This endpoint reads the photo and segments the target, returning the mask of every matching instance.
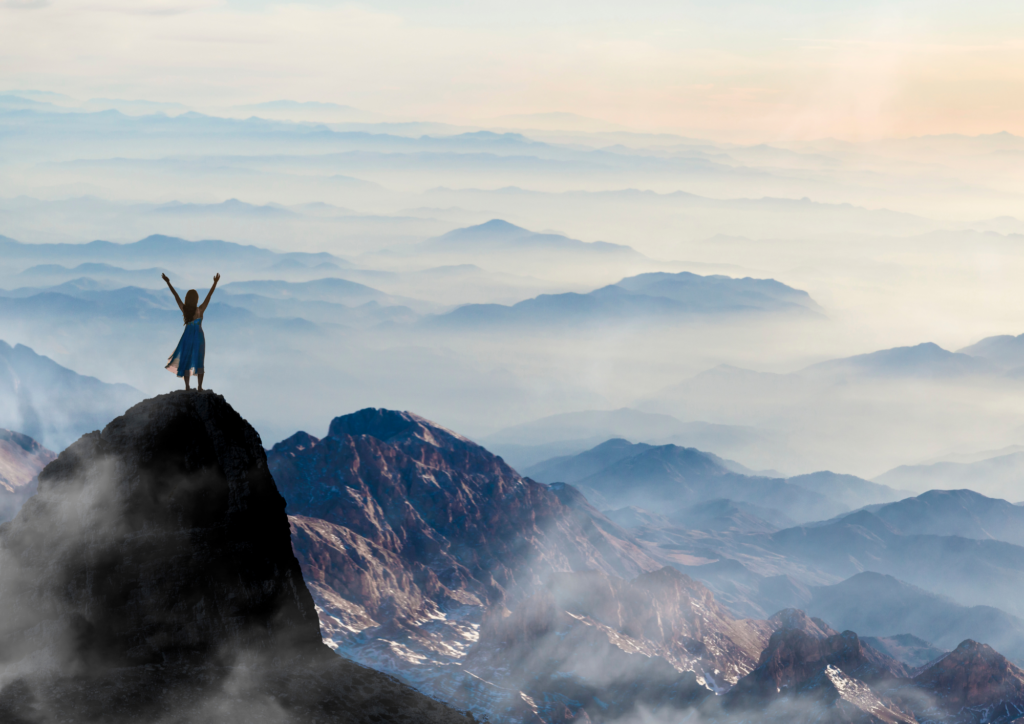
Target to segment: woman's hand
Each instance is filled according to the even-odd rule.
[[[168,277],[165,273],[162,273],[161,276],[164,281],[168,283],[170,282],[169,278]]]
[[[216,273],[213,279],[215,284],[220,281],[219,280],[221,275],[218,273]]]

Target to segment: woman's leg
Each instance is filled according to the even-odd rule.
[[[188,390],[190,389],[189,383],[190,379],[190,371],[185,371],[184,376],[185,389]]]
[[[197,376],[198,388],[197,386],[198,391],[203,391],[203,386],[202,388],[203,383],[204,371],[197,371],[196,376]]]

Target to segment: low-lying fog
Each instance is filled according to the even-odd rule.
[[[952,136],[858,144],[828,141],[743,147],[668,136],[421,125],[332,124],[205,115],[126,115],[29,101],[12,92],[0,98],[0,235],[4,236],[0,279],[0,340],[29,347],[77,373],[155,394],[180,385],[163,367],[181,332],[181,317],[159,274],[167,273],[181,294],[194,287],[203,295],[216,271],[224,276],[205,319],[208,387],[223,393],[259,429],[267,446],[301,428],[318,435],[325,419],[366,406],[409,409],[482,441],[521,465],[551,454],[579,451],[609,436],[696,446],[754,468],[794,475],[826,468],[873,478],[897,466],[987,459],[1024,442],[1024,341],[981,339],[1023,333],[1021,194],[1024,176],[1014,162],[1024,140],[1008,134],[971,138]],[[23,413],[25,381],[10,372],[4,425]],[[541,424],[544,434],[529,435],[533,421],[569,413],[588,413]],[[827,362],[899,347],[911,349],[842,362]],[[612,423],[601,411],[632,409]],[[29,401],[44,417],[53,401]]]

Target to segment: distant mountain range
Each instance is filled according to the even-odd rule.
[[[1024,547],[997,540],[975,540],[952,535],[904,534],[876,515],[863,509],[826,525],[792,528],[771,534],[766,542],[765,549],[844,579],[866,570],[887,574],[937,593],[947,595],[966,605],[992,605],[1019,616],[1024,616],[1024,604],[1018,594],[1024,587]]]
[[[897,632],[909,633],[941,647],[954,648],[963,640],[970,639],[987,643],[1020,665],[1024,665],[1024,620],[993,607],[984,605],[964,606],[952,600],[880,573],[863,572],[833,586],[811,587],[811,597],[799,605],[803,609],[826,620],[835,627],[860,631],[866,635],[889,636]]]
[[[759,313],[818,313],[818,306],[805,292],[791,288],[773,280],[698,275],[687,272],[673,274],[658,272],[629,277],[586,294],[572,293],[543,295],[509,306],[492,304],[463,306],[435,319],[432,323],[441,325],[521,326],[616,323],[633,320],[668,321],[712,314],[719,315]]]
[[[952,462],[940,462],[929,464],[899,466],[875,478],[876,482],[920,491],[934,488],[947,489],[971,488],[984,494],[1006,498],[1016,502],[1024,497],[1024,488],[1020,485],[1024,477],[1024,452],[1015,452],[970,463]]]
[[[1009,335],[992,336],[973,344],[958,351],[961,353],[986,360],[992,364],[1010,372],[1015,376],[1020,376],[1024,371],[1024,334],[1015,336]]]
[[[651,444],[672,443],[714,452],[729,456],[748,450],[751,444],[767,440],[767,435],[751,427],[712,424],[703,422],[683,422],[670,415],[646,412],[630,408],[622,408],[615,410],[589,410],[558,414],[506,428],[483,438],[484,443],[519,469],[527,470],[538,463],[559,456],[572,456],[613,438],[619,438]]]
[[[933,343],[925,343],[910,347],[901,347],[819,363],[803,369],[802,374],[855,375],[887,377],[887,376],[940,377],[981,374],[992,371],[994,367],[983,359],[960,352],[950,352]]]
[[[829,466],[872,476],[909,458],[928,459],[940,455],[944,448],[989,446],[995,448],[1014,441],[1009,431],[1018,424],[1012,412],[997,411],[998,419],[983,401],[994,383],[1010,388],[1015,396],[1024,392],[1010,371],[986,358],[945,350],[931,342],[821,362],[790,373],[762,372],[723,364],[665,388],[633,404],[641,411],[725,422],[771,430],[788,444],[784,447],[759,445],[740,459],[756,456],[759,466],[795,470]],[[940,418],[955,408],[961,422],[955,432],[939,429],[918,439],[905,434],[926,419]],[[919,491],[939,487],[975,487],[955,479],[915,482],[895,476],[875,479],[892,487]],[[1008,489],[978,487],[982,493],[1013,499]]]
[[[671,519],[675,515],[681,524],[691,525],[697,520],[681,511],[684,507],[725,498],[735,503],[750,505],[744,512],[757,518],[756,508],[768,516],[760,521],[773,530],[786,526],[786,521],[805,521],[826,518],[829,511],[845,511],[873,503],[897,500],[910,495],[856,477],[824,472],[787,479],[765,476],[736,463],[699,450],[671,445],[656,446],[619,439],[612,439],[578,455],[557,457],[526,468],[524,474],[544,482],[566,482],[574,484],[603,508],[634,506],[655,510]]]
[[[96,241],[80,244],[25,244],[6,237],[0,237],[0,252],[11,267],[20,265],[26,268],[41,264],[52,264],[57,259],[63,264],[101,263],[134,266],[150,264],[161,266],[171,263],[178,268],[195,265],[230,265],[237,268],[252,269],[265,269],[290,258],[311,267],[320,264],[327,263],[346,267],[350,262],[325,252],[315,253],[294,252],[278,253],[258,247],[217,240],[187,241],[181,238],[159,235],[153,235],[133,243],[121,244],[104,241]],[[209,273],[211,277],[218,269],[211,267]]]
[[[291,282],[276,280],[262,280],[231,282],[222,286],[222,291],[228,296],[255,295],[274,300],[293,300],[303,302],[317,301],[356,306],[373,303],[391,306],[409,303],[416,304],[416,300],[397,299],[376,289],[359,283],[338,278],[324,278],[305,282]]]
[[[443,235],[423,242],[418,246],[421,251],[432,253],[489,254],[497,252],[522,254],[539,253],[552,256],[557,261],[561,257],[574,257],[596,256],[613,260],[645,260],[644,256],[628,246],[603,242],[584,242],[559,234],[534,232],[499,219],[494,219],[483,224],[454,230]]]
[[[871,506],[872,513],[903,534],[950,535],[981,540],[999,540],[1024,546],[1024,508],[1003,500],[990,498],[971,490],[932,490],[917,496],[881,506]]]
[[[80,375],[20,344],[12,347],[0,340],[0,427],[19,432],[54,450],[60,450],[84,433],[101,427],[113,417],[143,398],[142,393],[126,384],[107,384],[95,378]]]

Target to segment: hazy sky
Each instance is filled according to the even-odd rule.
[[[973,134],[1005,130],[1024,133],[1024,6],[1018,2],[829,0],[713,1],[506,0],[491,2],[462,0],[286,3],[240,0],[0,0],[0,87],[40,89],[87,97],[146,98],[206,106],[287,98],[336,102],[401,118],[470,122],[511,114],[565,111],[635,127],[746,141],[834,135],[849,138],[953,132]]]

